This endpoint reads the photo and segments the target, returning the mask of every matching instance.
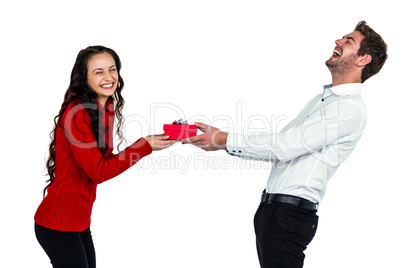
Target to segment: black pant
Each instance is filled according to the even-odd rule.
[[[308,210],[284,203],[275,202],[268,204],[262,201],[255,215],[254,222],[256,236],[257,250],[261,268],[302,268],[305,256],[303,252],[306,248],[313,238],[316,232],[318,221],[318,217],[316,211]]]
[[[92,239],[91,233],[89,228],[82,232],[69,232],[52,230],[41,226],[35,223],[35,233],[38,241],[50,259],[54,268],[95,268],[96,266],[94,245]]]

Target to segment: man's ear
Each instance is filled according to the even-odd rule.
[[[362,56],[360,56],[358,57],[357,66],[359,67],[363,67],[370,63],[372,59],[371,55],[367,54],[366,54]]]

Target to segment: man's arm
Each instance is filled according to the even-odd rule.
[[[269,161],[277,160],[286,162],[296,158],[302,155],[316,153],[320,154],[326,152],[321,150],[330,144],[334,145],[356,139],[360,137],[362,131],[358,131],[366,124],[362,121],[363,115],[359,106],[350,101],[344,101],[342,102],[335,102],[312,114],[304,121],[303,120],[299,123],[295,122],[290,126],[283,129],[278,133],[265,133],[245,135],[222,132],[217,128],[203,124],[197,123],[198,128],[205,133],[200,135],[182,140],[183,144],[190,143],[207,151],[212,151],[222,149],[226,150],[229,154],[241,157],[242,158]]]

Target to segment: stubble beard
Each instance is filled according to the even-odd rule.
[[[355,60],[358,56],[356,54],[354,55],[350,55],[345,58],[340,58],[336,61],[328,60],[325,62],[327,67],[328,67],[332,74],[333,73],[344,73],[351,69],[355,66]]]

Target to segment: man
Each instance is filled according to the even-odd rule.
[[[201,123],[197,123],[198,128],[205,133],[181,141],[184,143],[191,143],[207,151],[223,149],[232,155],[248,159],[257,159],[274,162],[261,202],[254,219],[258,256],[262,268],[283,267],[295,268],[304,266],[304,251],[315,235],[318,223],[317,208],[323,197],[327,183],[341,164],[351,153],[362,135],[366,125],[366,108],[360,94],[363,82],[380,71],[387,58],[387,46],[380,36],[363,21],[357,24],[353,32],[336,41],[332,56],[325,62],[332,75],[332,84],[324,87],[324,92],[311,100],[293,121],[286,126],[278,133],[264,133],[245,136],[237,134],[223,132],[218,129]]]

